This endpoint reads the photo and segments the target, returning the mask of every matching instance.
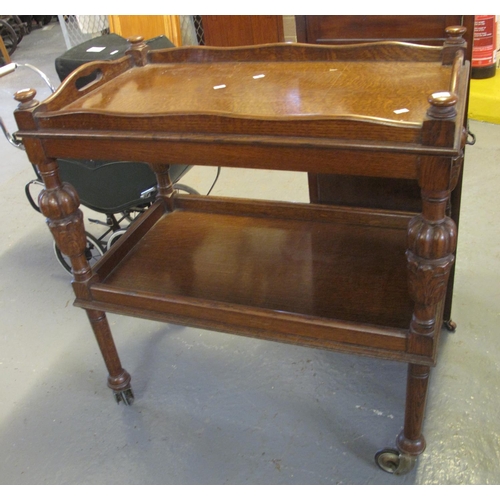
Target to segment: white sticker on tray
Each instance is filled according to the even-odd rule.
[[[95,53],[101,52],[106,49],[106,47],[102,47],[94,46],[86,50],[86,52],[97,52]]]

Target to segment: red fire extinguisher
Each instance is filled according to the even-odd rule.
[[[497,45],[496,41],[497,33],[497,16],[491,15],[475,15],[472,59],[472,70],[471,74],[472,78],[478,79],[494,77],[496,73],[496,57]]]

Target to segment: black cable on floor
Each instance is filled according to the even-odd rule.
[[[220,165],[217,169],[217,173],[214,181],[212,185],[207,193],[207,196],[210,195],[210,194],[214,187],[219,177],[221,170],[221,168]]]

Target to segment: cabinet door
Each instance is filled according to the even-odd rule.
[[[296,16],[298,40],[309,43],[322,43],[331,44],[365,42],[387,39],[415,43],[423,43],[431,45],[442,45],[445,38],[445,28],[454,25],[462,25],[468,16],[452,15],[445,16],[441,15],[414,15],[408,16],[384,15],[364,15],[350,16],[340,15],[338,16]]]
[[[202,15],[202,22],[205,41],[205,45],[216,46],[230,46],[253,45],[268,43],[284,42],[283,20],[282,16],[272,15]]]

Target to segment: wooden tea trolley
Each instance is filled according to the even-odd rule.
[[[131,376],[122,368],[105,314],[110,312],[409,363],[405,421],[395,449],[384,449],[375,455],[378,465],[389,472],[406,473],[426,447],[422,428],[430,367],[435,364],[445,294],[456,245],[456,225],[447,215],[447,205],[461,168],[466,136],[464,125],[469,73],[462,27],[450,27],[443,48],[393,42],[335,46],[280,44],[232,48],[185,47],[152,51],[136,36],[126,56],[114,62],[93,62],[80,67],[43,103],[36,102],[33,89],[17,92],[16,121],[30,161],[38,166],[46,186],[38,202],[60,250],[71,258],[76,305],[86,310],[109,373],[108,384],[119,402],[132,403]],[[326,205],[244,200],[176,194],[171,185],[168,165],[176,163],[301,171],[418,180],[422,195],[421,214]],[[92,269],[86,260],[84,224],[76,190],[59,179],[56,158],[146,161],[158,176],[159,198]],[[79,91],[76,81],[90,75],[95,79]]]

